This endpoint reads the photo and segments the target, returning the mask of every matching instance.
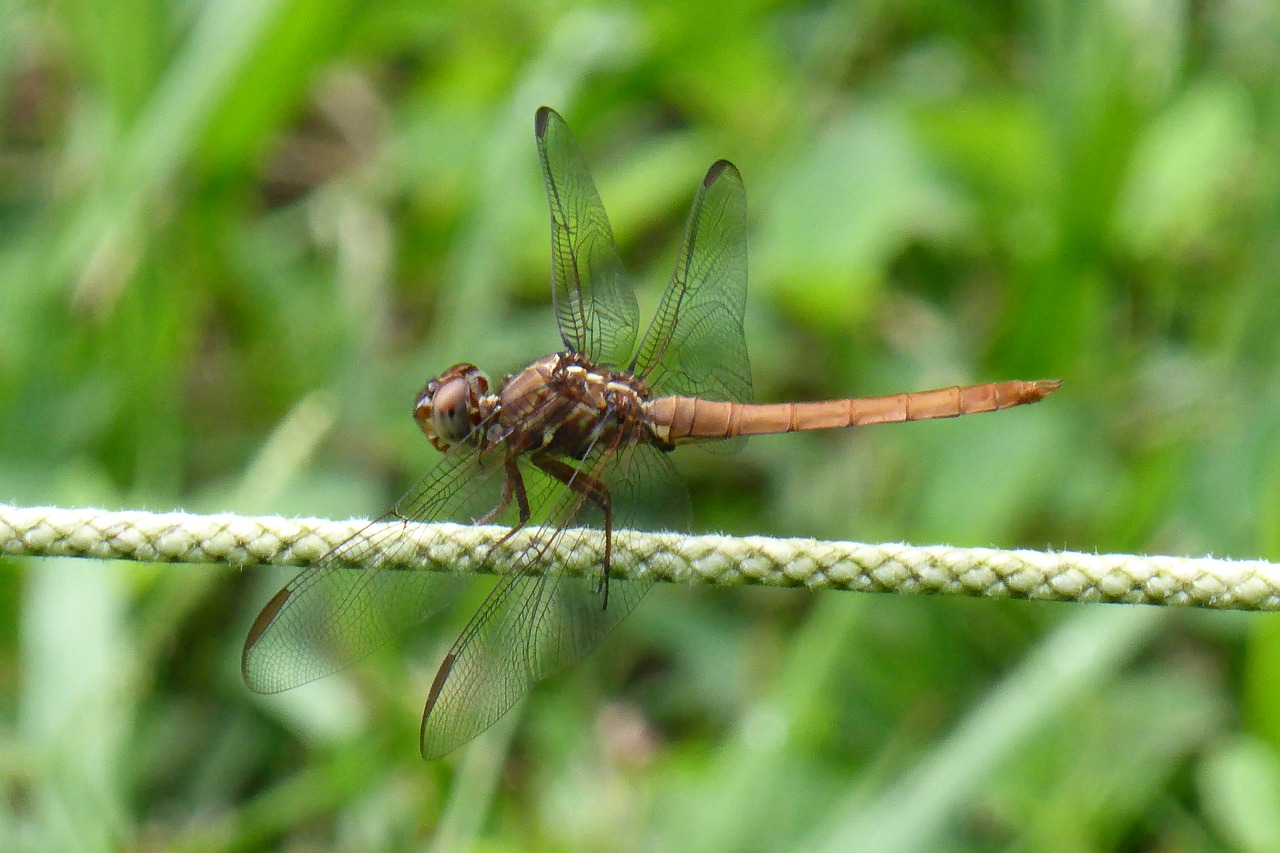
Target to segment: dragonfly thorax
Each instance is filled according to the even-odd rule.
[[[442,452],[465,439],[488,417],[497,401],[497,397],[489,394],[489,379],[485,373],[470,363],[460,363],[451,367],[435,379],[429,381],[419,394],[414,409],[415,420],[434,446]]]
[[[614,371],[596,365],[577,353],[564,352],[545,356],[512,377],[504,387],[499,398],[500,417],[508,441],[520,452],[540,450],[555,456],[582,458],[601,442],[612,444],[620,440],[622,431],[637,429],[642,422],[643,401],[649,396],[641,381],[633,375]]]

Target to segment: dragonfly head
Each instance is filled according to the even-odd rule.
[[[483,421],[489,390],[489,379],[485,373],[470,363],[459,363],[448,369],[437,378],[429,381],[419,394],[414,409],[414,417],[424,433],[442,453],[463,440]]]

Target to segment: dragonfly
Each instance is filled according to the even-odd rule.
[[[611,575],[613,544],[634,530],[683,530],[691,521],[690,498],[670,460],[670,450],[689,443],[732,452],[749,436],[952,417],[1001,410],[1039,401],[1060,386],[1059,380],[1007,381],[883,396],[816,402],[754,404],[744,321],[747,286],[747,208],[743,176],[727,159],[713,163],[698,186],[673,272],[652,318],[642,332],[636,298],[624,271],[611,226],[581,150],[559,113],[542,106],[535,114],[535,137],[551,219],[552,301],[563,349],[538,359],[497,387],[474,364],[458,363],[427,383],[415,400],[413,418],[443,458],[383,517],[383,521],[497,523],[530,534],[511,564],[497,571],[497,545],[481,558],[479,568],[500,577],[444,657],[427,695],[420,730],[420,752],[429,760],[446,754],[490,727],[538,682],[586,656],[643,598],[654,578]],[[252,625],[243,648],[242,672],[249,689],[265,693],[282,691],[335,672],[361,659],[444,606],[464,577],[458,573],[400,568],[396,562],[396,524],[369,535],[358,534],[306,568],[267,603]],[[549,551],[603,535],[603,556],[592,576],[571,575],[547,564]]]

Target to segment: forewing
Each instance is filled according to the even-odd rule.
[[[399,521],[429,522],[450,520],[468,522],[499,504],[503,479],[499,455],[483,460],[472,444],[457,445],[380,520],[335,548],[296,577],[265,606],[250,631],[241,657],[244,681],[255,692],[274,693],[307,683],[343,668],[373,652],[407,628],[440,609],[463,579],[460,575],[404,565],[407,543],[397,547]]]
[[[722,159],[710,167],[697,191],[673,274],[637,353],[632,371],[646,381],[654,395],[683,395],[723,401],[750,402],[752,395],[750,367],[743,325],[747,285],[747,227],[745,187],[736,166]]]
[[[544,106],[536,112],[535,131],[551,218],[553,297],[561,337],[566,347],[599,363],[616,367],[625,364],[632,355],[638,324],[638,309],[634,293],[626,278],[605,209],[598,194],[581,151],[563,119],[553,110]]]
[[[600,513],[578,493],[563,487],[533,546],[526,550],[512,572],[502,578],[450,649],[432,687],[421,727],[421,751],[428,760],[445,754],[491,726],[537,682],[588,654],[614,626],[629,614],[654,582],[650,577],[627,580],[613,578],[608,581],[607,606],[600,592],[600,577],[567,577],[554,568],[543,574],[544,556],[553,546],[571,548],[599,535],[583,528],[565,529],[569,523],[599,521]],[[591,454],[578,470],[601,480],[609,487],[615,511],[614,546],[635,527],[684,528],[689,520],[688,494],[668,459],[648,445],[631,445]]]

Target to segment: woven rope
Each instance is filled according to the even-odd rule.
[[[626,531],[615,535],[613,572],[624,577],[647,571],[662,580],[736,585],[745,584],[916,594],[938,594],[1063,601],[1141,603],[1244,610],[1280,610],[1280,565],[1259,561],[925,546],[709,535],[649,534]],[[379,547],[396,550],[396,564],[439,570],[476,571],[482,557],[507,532],[507,528],[320,520],[83,509],[21,508],[0,504],[0,555],[85,557],[155,562],[226,563],[236,566],[308,564],[354,535],[370,536],[387,527],[398,528],[396,535],[382,540]],[[600,563],[601,541],[596,537],[563,537],[576,544],[551,552],[545,565],[585,574]],[[498,547],[499,558],[520,552],[529,540],[523,531]]]

